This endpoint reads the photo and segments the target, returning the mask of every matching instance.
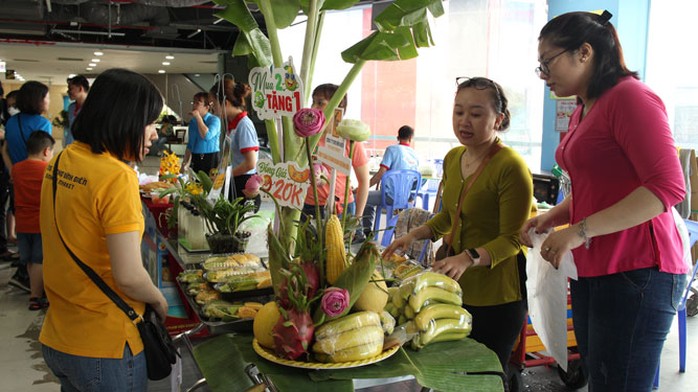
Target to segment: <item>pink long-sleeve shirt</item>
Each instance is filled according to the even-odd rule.
[[[660,199],[666,211],[644,223],[622,231],[593,238],[589,250],[582,246],[572,250],[580,277],[592,277],[657,266],[661,272],[684,273],[688,270],[682,259],[682,243],[670,209],[684,198],[685,190],[681,167],[663,103],[646,85],[631,77],[625,77],[614,87],[602,94],[584,119],[580,121],[582,106],[576,109],[570,120],[569,131],[556,151],[556,161],[570,174],[573,198],[570,209],[570,224],[577,223],[586,217],[615,204],[639,187],[644,186]]]

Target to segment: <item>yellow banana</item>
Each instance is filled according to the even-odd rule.
[[[380,317],[377,313],[370,311],[363,311],[361,312],[353,313],[328,322],[319,327],[315,332],[315,336],[316,340],[321,340],[332,336],[336,336],[350,330],[368,326],[381,326],[380,321]]]
[[[383,339],[381,338],[380,340],[339,351],[331,355],[325,354],[315,354],[315,357],[318,361],[327,363],[330,362],[336,363],[341,362],[357,361],[374,357],[380,354],[383,348]]]
[[[437,287],[456,294],[460,296],[462,295],[462,289],[458,282],[447,276],[446,275],[430,271],[426,271],[412,278],[414,286],[413,285],[412,294],[415,295],[425,288],[430,287]]]
[[[455,319],[459,319],[463,318],[470,323],[473,317],[463,308],[457,305],[437,303],[424,307],[414,318],[415,323],[420,331],[426,331],[430,322],[433,320],[446,318]]]
[[[410,296],[409,300],[409,304],[415,312],[419,313],[427,300],[430,303],[440,302],[441,303],[448,303],[460,306],[462,302],[460,295],[437,287],[426,287],[414,295]]]
[[[312,348],[313,352],[317,353],[333,355],[338,352],[347,349],[375,342],[383,339],[384,332],[381,326],[368,326],[347,331],[338,335],[327,337],[323,339],[318,339]]]

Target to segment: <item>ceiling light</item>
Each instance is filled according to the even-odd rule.
[[[87,71],[91,71],[94,69],[91,67],[87,67],[86,69]]]
[[[171,55],[168,55],[164,57],[166,58],[164,59],[171,60],[175,59],[175,57]]]
[[[100,59],[91,59],[91,62],[96,63],[100,62],[102,60]]]
[[[95,51],[93,54],[96,56],[102,56],[104,53],[100,51]]]
[[[95,63],[89,63],[88,66],[92,67],[96,67],[97,64]]]
[[[164,70],[158,70],[158,73],[163,74],[167,72]]]
[[[162,65],[167,66],[171,65],[170,64],[170,62],[162,62]]]
[[[195,77],[200,77],[200,74],[194,74]]]

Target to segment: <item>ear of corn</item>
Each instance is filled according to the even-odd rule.
[[[336,215],[332,215],[328,220],[326,227],[326,233],[325,237],[327,253],[326,264],[326,278],[329,284],[334,284],[346,267],[346,255],[344,243],[343,232],[340,221]]]

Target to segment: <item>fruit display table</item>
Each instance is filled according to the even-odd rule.
[[[463,340],[432,344],[419,351],[403,348],[389,358],[374,364],[348,369],[324,370],[310,370],[293,368],[275,364],[262,358],[255,353],[252,346],[252,336],[247,334],[224,334],[201,343],[193,348],[194,357],[205,378],[210,389],[216,391],[244,390],[254,385],[245,372],[246,366],[251,363],[257,366],[260,372],[267,376],[280,392],[291,391],[330,391],[335,392],[354,391],[356,380],[369,379],[375,380],[374,385],[386,384],[394,381],[396,377],[413,376],[420,385],[440,391],[486,391],[499,392],[503,390],[503,374],[496,355],[483,345],[467,338]]]

